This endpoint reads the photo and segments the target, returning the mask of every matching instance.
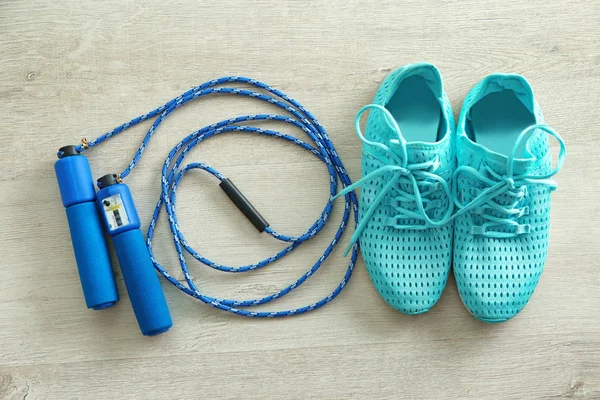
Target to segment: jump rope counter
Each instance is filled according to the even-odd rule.
[[[184,251],[207,266],[220,271],[238,273],[262,268],[284,257],[300,245],[316,236],[326,224],[332,211],[332,204],[328,200],[319,218],[299,237],[285,235],[275,231],[234,184],[213,168],[201,162],[183,163],[190,150],[203,141],[220,133],[239,132],[264,135],[289,141],[310,152],[326,164],[330,177],[330,197],[336,196],[339,179],[345,188],[352,183],[327,133],[314,116],[299,103],[276,89],[253,79],[242,77],[223,77],[192,88],[159,108],[125,123],[89,142],[83,138],[81,145],[64,147],[59,150],[55,169],[63,202],[66,210],[76,260],[87,306],[96,310],[110,307],[119,300],[109,258],[108,247],[103,232],[107,231],[112,238],[129,296],[142,333],[149,336],[166,332],[172,324],[166,301],[153,267],[168,281],[184,293],[221,310],[248,317],[281,317],[305,313],[321,307],[337,297],[347,284],[355,267],[358,251],[358,243],[353,244],[349,265],[342,280],[329,295],[317,302],[299,308],[279,311],[252,311],[245,309],[271,302],[298,288],[319,269],[335,247],[348,224],[351,212],[358,221],[357,199],[353,190],[346,194],[342,220],[333,238],[320,258],[294,282],[282,289],[265,297],[249,300],[222,299],[203,294],[194,283],[184,257]],[[191,247],[180,230],[175,209],[177,188],[186,172],[194,168],[202,169],[217,178],[224,192],[257,229],[289,245],[278,253],[261,261],[238,267],[221,265],[204,257]],[[242,115],[207,126],[188,135],[170,151],[164,162],[161,177],[161,193],[144,239],[131,193],[123,181],[137,165],[152,137],[163,120],[178,108],[192,100],[213,94],[243,96],[275,105],[289,115],[267,114]],[[137,124],[153,117],[157,117],[128,166],[119,174],[104,175],[97,183],[100,190],[96,193],[89,164],[83,153]],[[179,262],[185,278],[185,284],[174,278],[153,256],[152,241],[156,223],[164,206]],[[303,131],[309,137],[307,142],[280,132],[251,126],[252,121],[277,121],[286,123]],[[249,89],[224,86],[232,83],[246,85]]]

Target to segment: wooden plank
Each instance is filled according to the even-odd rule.
[[[592,1],[515,2],[473,1],[336,1],[294,2],[194,1],[102,2],[62,0],[0,1],[0,137],[0,255],[0,399],[128,398],[513,398],[600,398],[599,192],[600,168],[596,165],[597,99],[600,88],[600,6]],[[566,139],[569,154],[553,199],[551,242],[546,268],[532,301],[518,317],[503,325],[487,325],[474,320],[462,305],[452,278],[439,304],[425,315],[410,317],[394,312],[377,296],[361,261],[351,283],[338,299],[315,313],[287,319],[263,321],[233,317],[188,298],[163,282],[176,326],[167,334],[152,339],[140,336],[119,272],[117,276],[122,299],[114,309],[91,313],[84,306],[52,166],[58,146],[98,135],[161,104],[196,84],[227,74],[247,75],[272,84],[300,101],[319,118],[328,131],[352,178],[360,177],[360,142],[354,137],[354,113],[371,99],[380,81],[394,67],[421,60],[433,62],[441,69],[456,115],[469,88],[490,71],[520,72],[530,79],[548,122]],[[206,162],[230,176],[279,232],[300,235],[318,216],[328,197],[328,176],[323,165],[308,153],[272,139],[233,134],[206,141],[189,158]],[[207,257],[238,266],[268,256],[283,246],[255,232],[222,197],[215,180],[201,173],[192,173],[182,185],[178,199],[178,215],[187,239]],[[240,114],[272,110],[244,100],[218,96],[179,109],[161,127],[129,180],[143,221],[148,222],[160,189],[159,174],[166,154],[184,135],[209,123]],[[326,230],[282,262],[251,275],[224,275],[194,264],[191,270],[203,291],[224,297],[251,298],[270,293],[295,280],[319,258],[340,220],[341,202]],[[145,123],[88,153],[96,176],[124,169],[149,125]],[[307,285],[274,305],[280,309],[307,304],[328,294],[343,276],[347,263],[340,247]],[[158,258],[180,278],[168,228],[162,220],[154,243]]]

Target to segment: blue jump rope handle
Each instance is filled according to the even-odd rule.
[[[98,192],[97,199],[102,212],[107,229],[112,238],[132,306],[142,333],[147,336],[153,336],[167,331],[172,325],[172,321],[162,288],[147,249],[143,235],[140,229],[140,222],[128,187],[124,184],[120,183],[104,187]]]
[[[172,322],[167,304],[158,278],[146,247],[143,235],[140,229],[134,229],[114,236],[113,241],[127,289],[140,329],[144,335],[151,336],[165,332],[172,326]]]
[[[103,225],[96,202],[96,196],[92,177],[88,161],[85,156],[73,154],[59,159],[54,165],[63,204],[65,208],[74,252],[84,296],[87,307],[96,310],[100,310],[113,306],[119,299],[113,273],[106,239],[103,229]]]

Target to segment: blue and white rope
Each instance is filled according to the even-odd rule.
[[[357,198],[353,190],[345,195],[345,205],[342,222],[324,253],[305,274],[293,283],[275,293],[258,299],[245,300],[222,299],[201,294],[189,272],[184,256],[184,250],[205,265],[220,271],[237,273],[259,269],[268,265],[290,253],[301,244],[317,235],[328,221],[332,208],[332,203],[328,201],[320,216],[306,232],[298,237],[283,235],[268,227],[264,229],[271,237],[291,244],[276,254],[259,262],[239,267],[221,265],[205,258],[191,247],[180,230],[175,210],[177,188],[182,178],[189,170],[197,168],[206,171],[221,181],[225,178],[217,171],[206,164],[195,162],[182,166],[184,159],[191,149],[201,142],[220,133],[231,132],[244,132],[271,136],[289,141],[312,153],[327,166],[330,176],[330,197],[336,195],[338,178],[346,188],[351,181],[327,133],[314,116],[300,104],[280,91],[253,79],[233,76],[212,80],[189,90],[162,106],[119,126],[99,137],[76,148],[79,153],[94,147],[142,121],[158,116],[144,138],[132,161],[120,175],[121,180],[127,177],[139,161],[150,140],[163,120],[179,107],[194,99],[212,94],[228,94],[249,97],[270,103],[286,111],[290,116],[267,114],[246,115],[222,121],[205,127],[188,135],[171,150],[164,162],[161,179],[162,191],[148,228],[147,247],[155,267],[160,274],[181,291],[212,306],[235,314],[252,317],[279,317],[305,313],[323,306],[339,295],[350,279],[357,259],[358,243],[354,244],[349,266],[341,282],[328,296],[315,303],[295,309],[271,312],[254,312],[239,308],[265,304],[284,296],[300,286],[318,270],[337,244],[347,225],[352,210],[356,222],[358,218]],[[152,243],[155,227],[164,204],[175,246],[187,286],[177,280],[160,265],[153,254]],[[301,129],[312,141],[314,146],[295,137],[271,130],[239,124],[265,120],[280,121]],[[264,90],[267,94],[245,89],[219,86],[230,83],[242,83]]]

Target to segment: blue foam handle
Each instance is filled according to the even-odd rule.
[[[144,238],[140,229],[133,229],[113,236],[113,242],[118,258],[131,303],[140,328],[143,334],[147,336],[153,336],[166,332],[172,325],[172,321],[162,288],[145,244]]]
[[[103,231],[103,224],[95,202],[86,202],[66,208],[66,212],[74,251],[82,287],[87,307],[96,310],[108,308],[115,304],[119,299],[110,260],[106,238]]]

